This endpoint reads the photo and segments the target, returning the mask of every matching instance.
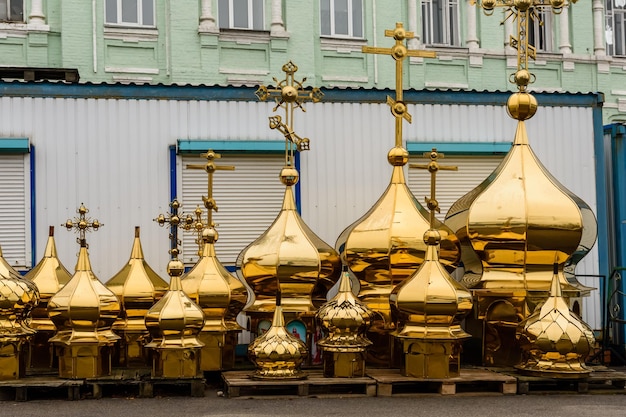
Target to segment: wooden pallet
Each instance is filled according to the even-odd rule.
[[[103,389],[108,388],[127,389],[134,390],[139,397],[145,397],[150,398],[155,396],[155,387],[163,388],[160,391],[180,391],[181,386],[184,390],[188,390],[188,395],[195,397],[204,397],[204,378],[200,377],[196,378],[173,378],[151,377],[150,370],[141,368],[135,369],[114,369],[111,375],[97,378],[85,379],[85,384],[92,389],[91,393],[93,398],[102,398],[103,394]]]
[[[252,371],[231,371],[222,373],[226,394],[231,398],[241,397],[280,396],[317,396],[330,397],[353,396],[376,396],[376,382],[372,379],[367,377],[353,378],[325,378],[321,370],[307,370],[308,378],[301,380],[256,380],[251,378]]]
[[[0,390],[3,391],[4,397],[8,399],[10,396],[10,391],[14,391],[14,395],[15,401],[27,401],[29,397],[29,393],[40,392],[44,390],[53,390],[67,393],[67,400],[75,400],[80,399],[80,390],[84,383],[84,380],[72,380],[60,379],[57,377],[45,377],[27,377],[16,380],[10,380],[0,381]]]
[[[532,394],[536,393],[541,394],[572,392],[584,393],[601,392],[621,393],[626,394],[626,373],[619,372],[607,368],[594,370],[589,377],[580,379],[554,378],[520,375],[515,375],[518,381],[518,394]]]
[[[427,379],[402,376],[398,369],[368,369],[367,374],[377,382],[377,396],[388,397],[401,394],[415,394],[438,393],[444,395],[451,395],[461,393],[473,393],[496,392],[509,395],[517,393],[517,380],[513,377],[481,369],[462,369],[459,377],[440,379]]]

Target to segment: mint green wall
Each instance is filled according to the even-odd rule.
[[[156,0],[156,30],[104,30],[104,0],[96,0],[94,32],[92,2],[84,0],[44,0],[44,12],[49,31],[22,30],[21,35],[0,36],[0,66],[60,67],[78,69],[82,82],[106,83],[119,82],[135,82],[220,85],[259,84],[274,84],[273,77],[283,78],[282,65],[292,59],[298,66],[297,80],[307,77],[306,84],[329,87],[374,88],[393,88],[395,84],[395,62],[388,56],[365,55],[359,51],[362,44],[392,47],[393,40],[384,36],[385,29],[393,29],[398,20],[408,29],[408,0],[364,0],[364,28],[366,40],[330,44],[319,36],[319,0],[282,0],[283,19],[288,37],[271,37],[269,31],[271,24],[271,0],[266,0],[265,22],[267,31],[253,39],[241,30],[237,34],[198,33],[201,0]],[[601,92],[605,93],[604,122],[626,121],[626,58],[594,57],[592,8],[590,1],[582,1],[570,7],[570,33],[573,54],[564,56],[558,52],[558,35],[554,53],[538,55],[537,62],[529,64],[537,79],[532,88],[568,92]],[[462,46],[453,48],[436,48],[438,57],[434,59],[413,59],[404,63],[405,87],[417,89],[424,88],[486,90],[510,90],[515,87],[507,80],[515,70],[513,52],[506,60],[504,53],[503,9],[496,10],[492,17],[477,11],[477,33],[481,48],[470,53],[465,44],[467,1],[461,0]],[[212,1],[212,14],[217,21],[217,0]],[[554,32],[558,34],[559,20],[555,19]],[[26,0],[26,16],[30,8],[30,0]]]

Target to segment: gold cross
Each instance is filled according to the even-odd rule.
[[[216,225],[214,223],[208,224],[203,223],[203,216],[202,210],[199,205],[198,205],[194,211],[195,217],[195,221],[190,222],[183,225],[183,230],[187,231],[191,231],[196,233],[196,237],[195,242],[198,246],[198,250],[197,253],[200,258],[203,254],[203,249],[204,245],[203,236],[203,232],[206,227],[213,227]]]
[[[298,151],[309,150],[309,144],[310,142],[308,138],[302,138],[295,133],[292,129],[281,121],[282,120],[279,115],[269,117],[269,125],[271,129],[276,129],[280,131],[285,136],[286,140],[296,145]]]
[[[184,228],[193,223],[193,219],[189,214],[182,218],[179,216],[178,211],[182,206],[175,197],[170,204],[170,213],[166,214],[160,214],[153,220],[163,227],[166,223],[170,224],[170,231],[169,238],[171,243],[169,252],[173,259],[177,259],[179,252],[178,246],[180,242],[178,239],[178,227],[182,225]]]
[[[362,53],[368,53],[390,55],[396,62],[396,99],[387,96],[387,104],[391,107],[391,111],[396,120],[395,144],[398,147],[402,146],[402,119],[404,118],[411,124],[412,118],[408,112],[405,104],[403,101],[403,60],[407,57],[411,56],[416,57],[426,57],[433,58],[437,56],[434,51],[413,50],[408,50],[403,41],[414,38],[413,32],[406,32],[403,27],[403,23],[397,22],[395,30],[385,30],[385,36],[395,38],[395,45],[391,48],[386,48],[366,46],[362,46]]]
[[[82,202],[80,206],[76,211],[79,215],[73,219],[68,219],[64,224],[60,225],[64,227],[69,231],[73,229],[79,233],[79,238],[77,238],[77,242],[83,247],[87,247],[86,240],[85,236],[86,232],[95,231],[99,230],[100,227],[104,225],[96,219],[92,219],[87,217],[86,215],[89,211]]]
[[[435,217],[434,212],[440,213],[439,203],[436,199],[436,175],[439,170],[445,170],[458,171],[458,166],[443,166],[438,163],[438,159],[444,159],[446,155],[437,152],[436,148],[432,148],[430,152],[423,153],[423,157],[431,159],[428,164],[410,164],[409,168],[426,169],[431,173],[431,182],[430,197],[425,197],[425,201],[430,212],[430,229],[436,228],[434,223]]]
[[[207,222],[207,226],[212,227],[214,224],[212,219],[213,211],[218,212],[218,207],[213,195],[213,178],[215,171],[222,170],[226,170],[231,171],[235,170],[235,166],[221,166],[215,164],[215,159],[221,158],[220,154],[216,153],[212,150],[208,150],[207,152],[200,155],[202,157],[208,159],[205,165],[187,165],[186,169],[203,169],[208,175],[207,197],[202,196],[202,199],[207,210],[208,221]]]

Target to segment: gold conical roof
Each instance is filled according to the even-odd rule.
[[[318,320],[328,336],[319,341],[318,345],[329,351],[335,351],[347,352],[362,351],[372,343],[365,334],[370,324],[373,313],[368,307],[357,299],[352,291],[350,277],[347,266],[344,266],[338,292],[332,299],[320,307],[316,315]]]
[[[292,186],[298,182],[298,172],[294,168],[286,167],[281,172],[281,180],[286,186],[282,208],[272,225],[258,238],[242,251],[238,259],[238,272],[254,292],[254,301],[245,310],[249,312],[272,312],[275,306],[275,295],[278,289],[282,293],[283,311],[288,312],[313,312],[317,309],[313,302],[316,292],[322,299],[328,290],[338,281],[340,274],[340,261],[337,252],[314,234],[301,218],[297,211]]]
[[[69,282],[48,301],[48,313],[58,332],[49,341],[68,344],[79,343],[88,343],[111,344],[120,338],[111,331],[111,327],[120,313],[120,303],[117,297],[107,288],[100,281],[93,272],[90,262],[85,239],[80,239],[80,249],[74,275]]]
[[[388,327],[392,327],[391,310],[389,302],[389,295],[395,286],[401,283],[414,273],[424,261],[426,253],[426,245],[422,237],[429,228],[429,214],[415,198],[406,185],[403,168],[408,161],[408,152],[399,145],[389,151],[388,160],[393,167],[390,184],[381,197],[367,213],[343,231],[337,240],[336,248],[345,259],[349,268],[359,280],[360,284],[359,298],[371,309],[381,314]],[[452,267],[457,263],[460,257],[459,241],[448,227],[436,220],[435,227],[441,234],[441,262]]]
[[[577,250],[585,232],[584,213],[587,218],[590,211],[588,206],[558,182],[543,166],[533,152],[529,144],[524,120],[519,120],[514,142],[510,151],[495,171],[476,188],[456,202],[447,213],[446,222],[463,242],[463,262],[466,272],[463,281],[467,287],[490,289],[520,289],[548,292],[552,276],[552,267],[555,257],[559,268],[559,278],[564,291],[570,294],[580,294],[580,289],[568,283],[562,273],[564,264]],[[594,233],[590,233],[588,241],[595,240]]]
[[[515,367],[521,372],[528,374],[553,377],[576,378],[585,378],[592,370],[585,366],[585,360],[592,350],[595,341],[592,330],[580,318],[570,311],[566,302],[562,296],[561,286],[558,274],[558,265],[554,266],[549,299],[526,319],[519,324],[517,330],[517,337],[523,352],[524,362]]]
[[[245,306],[247,299],[247,290],[243,283],[230,274],[218,259],[215,250],[215,245],[218,235],[214,227],[210,227],[203,230],[202,238],[204,243],[202,256],[190,271],[183,276],[181,280],[183,291],[202,308],[205,320],[203,331],[239,331],[244,329],[236,322],[237,316]]]
[[[114,330],[123,330],[145,331],[144,317],[146,313],[163,295],[168,287],[168,283],[161,278],[148,264],[145,260],[140,239],[140,228],[135,226],[135,235],[128,263],[105,284],[120,300],[122,309],[121,314],[113,325]]]
[[[49,320],[47,309],[49,299],[55,294],[71,279],[71,275],[58,258],[54,235],[54,226],[50,226],[48,239],[45,247],[44,254],[39,263],[24,276],[24,278],[34,283],[39,291],[40,297],[40,301],[37,307],[33,310],[32,315],[31,326],[37,330],[47,330],[51,331],[55,330],[55,325]]]
[[[185,294],[182,287],[180,278],[184,271],[184,265],[177,258],[170,261],[167,268],[170,279],[169,289],[163,296],[147,313],[145,319],[145,325],[152,337],[152,341],[145,347],[160,348],[192,348],[204,346],[197,337],[203,326],[204,320],[202,309]]]
[[[252,377],[258,379],[303,379],[308,375],[300,370],[301,365],[308,355],[308,351],[304,342],[290,334],[285,327],[283,312],[279,299],[276,302],[272,324],[268,331],[255,339],[248,347],[248,355],[251,361],[255,364],[257,368]]]

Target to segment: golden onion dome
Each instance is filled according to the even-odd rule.
[[[365,334],[374,313],[364,304],[357,299],[352,291],[348,267],[344,266],[338,292],[332,299],[319,308],[316,317],[327,335],[317,343],[325,350],[346,352],[362,351],[372,343]]]
[[[255,379],[304,379],[308,375],[300,370],[301,366],[308,355],[308,350],[304,342],[292,335],[286,330],[282,308],[280,304],[280,300],[276,299],[273,319],[271,327],[266,332],[255,339],[248,347],[248,357],[255,364],[256,369],[252,376]]]
[[[247,301],[247,290],[243,283],[230,274],[217,258],[214,244],[219,236],[213,227],[204,229],[202,238],[204,243],[202,256],[190,271],[185,274],[181,279],[182,288],[187,295],[202,308],[205,319],[203,331],[239,331],[244,329],[236,322],[237,316],[243,309]]]
[[[120,338],[112,332],[111,327],[120,313],[120,303],[116,295],[103,285],[93,272],[90,262],[85,239],[80,239],[81,244],[74,275],[68,283],[48,301],[48,313],[58,332],[49,341],[69,344],[75,342],[113,343]]]
[[[592,330],[582,320],[569,310],[568,305],[563,298],[558,273],[558,265],[554,266],[549,298],[526,319],[517,326],[516,336],[523,353],[523,362],[515,367],[521,372],[527,374],[552,377],[573,378],[586,378],[592,370],[585,366],[585,360],[593,348],[595,341]]]
[[[8,318],[24,329],[28,333],[35,333],[25,322],[30,319],[30,315],[32,311],[38,304],[40,300],[40,294],[35,284],[21,276],[6,260],[3,255],[1,247],[0,248],[0,277],[3,281],[0,285],[0,299],[2,315]]]
[[[145,325],[153,339],[145,346],[152,348],[182,347],[187,348],[201,347],[204,345],[196,338],[204,325],[204,316],[201,308],[183,292],[181,281],[181,276],[184,271],[184,264],[177,259],[169,260],[167,268],[168,274],[171,278],[168,290],[159,301],[150,308],[145,317]]]
[[[369,307],[381,315],[387,328],[393,328],[389,296],[394,287],[409,278],[424,261],[428,249],[421,236],[430,228],[429,214],[415,198],[406,184],[403,167],[408,161],[409,153],[403,148],[397,145],[388,153],[388,161],[393,167],[390,184],[374,206],[363,216],[343,231],[336,242],[336,249],[346,261],[349,268],[358,279],[360,284],[359,298]],[[457,238],[448,227],[435,219],[435,228],[442,234],[440,261],[452,269],[456,266],[460,257],[460,245]]]
[[[340,260],[336,251],[314,234],[301,218],[297,210],[292,186],[296,184],[298,179],[298,171],[290,167],[284,167],[279,178],[286,186],[282,209],[272,224],[264,233],[241,252],[237,260],[238,274],[241,280],[246,282],[255,295],[245,310],[249,312],[270,312],[274,310],[276,293],[279,289],[283,295],[282,303],[284,312],[314,312],[326,299],[326,293],[340,278]]]
[[[47,307],[49,299],[55,294],[71,279],[71,275],[60,261],[57,254],[56,244],[54,238],[54,226],[50,226],[48,239],[45,247],[44,254],[39,263],[24,276],[24,278],[34,283],[39,291],[40,297],[40,301],[37,307],[33,310],[32,315],[31,326],[37,330],[55,330],[54,324],[50,320],[48,316]]]
[[[456,340],[472,337],[461,328],[460,324],[464,317],[471,311],[473,306],[472,295],[448,273],[440,261],[438,253],[441,236],[438,230],[429,229],[424,235],[424,241],[427,245],[426,259],[414,274],[395,288],[390,295],[390,300],[399,317],[398,330],[393,334],[399,338],[435,340]]]
[[[140,239],[140,228],[135,226],[135,235],[128,263],[104,285],[120,299],[122,312],[113,325],[113,330],[126,330],[145,331],[144,317],[146,313],[163,295],[168,287],[168,283],[161,278],[148,264],[145,260]]]
[[[462,257],[465,273],[462,281],[467,287],[489,289],[512,289],[548,292],[552,277],[552,266],[555,260],[559,267],[559,278],[564,292],[569,295],[580,295],[582,286],[569,284],[563,274],[563,267],[576,251],[589,251],[595,240],[595,220],[588,205],[560,184],[542,165],[530,147],[524,122],[519,120],[513,146],[505,158],[492,174],[477,187],[461,198],[451,207],[446,216],[446,221],[462,242]],[[584,240],[585,250],[579,247]]]

